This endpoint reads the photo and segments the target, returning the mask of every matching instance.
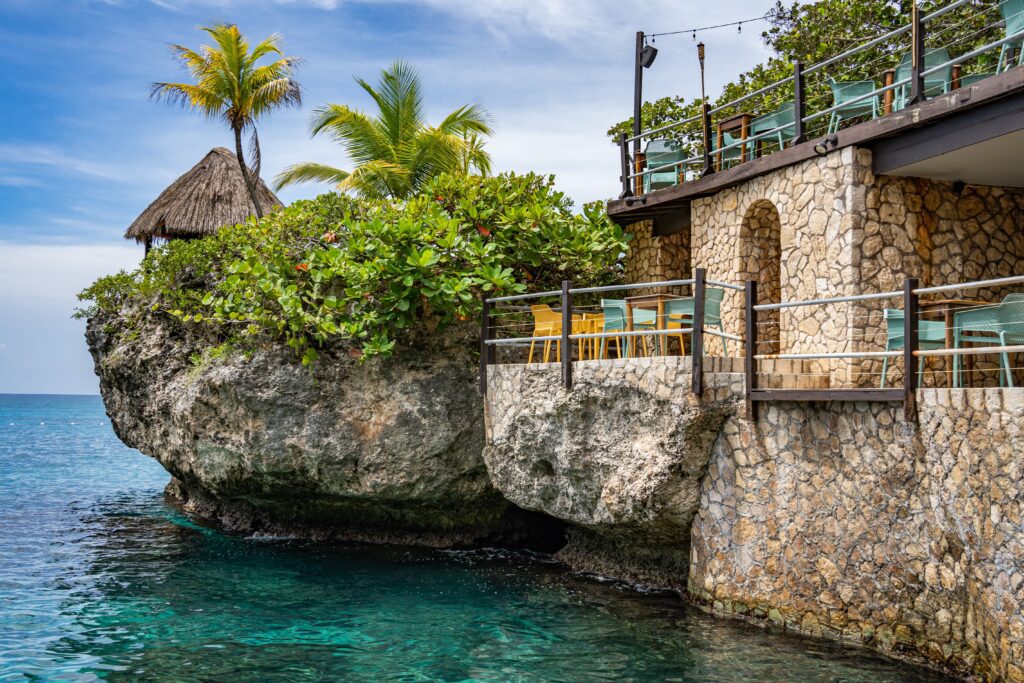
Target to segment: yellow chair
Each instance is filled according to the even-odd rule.
[[[561,314],[552,310],[549,305],[543,304],[531,305],[534,323],[533,337],[557,336],[562,334]],[[551,345],[551,340],[545,340],[543,344],[543,362],[548,363]],[[534,355],[536,341],[531,341],[528,363],[532,363]]]
[[[549,305],[543,304],[531,305],[531,311],[534,318],[534,326],[533,337],[558,336],[562,335],[562,318],[561,313],[553,310]],[[587,327],[582,315],[572,315],[572,334],[586,333]],[[552,340],[544,340],[543,362],[548,363],[550,354]],[[532,363],[534,354],[536,341],[531,341],[528,363]],[[583,359],[584,342],[589,340],[578,340],[579,358]],[[560,340],[555,340],[556,360],[560,358],[561,353]]]

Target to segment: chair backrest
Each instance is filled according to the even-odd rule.
[[[738,142],[740,142],[727,132],[722,132],[723,148],[728,147]],[[722,152],[724,158],[728,158],[734,155],[738,157],[740,155],[741,147],[737,145],[736,147],[732,147]],[[718,149],[717,138],[716,134],[712,131],[711,140],[712,150],[715,151]]]
[[[972,85],[992,76],[995,75],[994,72],[985,72],[983,73],[970,74],[961,77],[960,82],[961,87]]]
[[[904,314],[903,310],[886,308],[883,312],[883,316],[886,323],[886,331],[887,341],[902,340],[904,336]]]
[[[1024,302],[1024,293],[1018,293],[1011,293],[1006,295],[1001,303],[1011,303]]]
[[[604,315],[604,331],[617,331],[626,329],[626,309],[624,300],[610,299],[602,299],[601,304]]]
[[[1024,335],[1024,295],[1016,294],[1011,294],[1006,297],[998,307],[998,311],[999,331],[1008,333],[1018,337]]]
[[[679,144],[673,140],[655,139],[648,142],[645,148],[646,162],[648,168],[655,168],[683,160],[684,156],[683,152]]]
[[[931,92],[950,82],[952,71],[952,66],[948,66],[943,69],[925,76],[925,92]],[[949,52],[944,48],[933,48],[925,50],[925,69],[931,68],[949,61]],[[896,72],[896,80],[899,81],[910,78],[913,58],[911,53],[905,53],[902,57]]]
[[[713,323],[718,324],[721,320],[721,308],[724,297],[725,290],[720,288],[708,287],[705,291],[704,313],[705,323]]]
[[[535,324],[561,324],[561,314],[551,309],[550,305],[544,304],[535,304],[530,307],[533,315]]]
[[[782,103],[777,109],[769,113],[756,118],[751,122],[750,127],[751,133],[754,135],[772,130],[788,124],[795,124],[795,103],[791,100]],[[790,129],[785,129],[783,133],[791,133]]]
[[[1000,5],[1000,11],[1003,19],[1006,25],[1006,35],[1008,36],[1019,32],[1024,29],[1024,0],[1001,0]]]
[[[833,98],[835,106],[841,104],[854,98],[867,95],[876,89],[876,84],[872,81],[855,81],[841,82],[837,81],[833,78],[829,77],[829,84],[832,91]],[[870,104],[869,100],[863,100],[857,103],[865,103]]]

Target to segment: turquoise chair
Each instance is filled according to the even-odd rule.
[[[942,69],[930,74],[925,77],[925,93],[926,97],[933,97],[950,91],[953,66],[949,65]],[[934,48],[925,50],[925,70],[951,61],[948,52],[945,48]],[[911,78],[912,66],[912,53],[905,53],[901,59],[896,71],[896,82]],[[910,98],[911,84],[907,83],[894,89],[895,95],[894,110],[899,110],[905,107]]]
[[[602,299],[601,304],[604,314],[604,321],[603,332],[616,332],[628,330],[625,300],[614,299]],[[636,331],[656,329],[656,312],[642,309],[633,309],[633,330]],[[629,357],[629,346],[627,336],[616,337],[621,357]],[[598,356],[604,358],[607,338],[602,338]]]
[[[1000,0],[1000,11],[1005,24],[1005,37],[1024,31],[1024,0]],[[996,72],[1006,71],[1013,66],[1011,59],[1013,49],[1018,51],[1017,65],[1024,65],[1024,37],[1002,45]]]
[[[995,75],[995,72],[985,72],[983,73],[979,73],[962,76],[960,80],[960,87],[967,87],[992,76]]]
[[[874,81],[859,81],[839,82],[830,77],[829,82],[832,91],[833,101],[833,106],[837,107],[831,114],[828,129],[829,134],[837,131],[842,120],[870,115],[872,119],[876,118],[881,110],[880,98],[877,94],[857,101],[852,101],[859,97],[865,96],[877,89]]]
[[[885,348],[886,352],[899,350],[904,348],[904,312],[899,309],[884,309],[884,316],[887,337]],[[924,350],[942,349],[945,345],[945,323],[941,321],[934,321],[918,320],[918,348]],[[883,361],[882,375],[880,387],[885,389],[889,358],[885,357]],[[924,357],[920,357],[918,363],[918,373],[923,373]]]
[[[715,328],[724,333],[721,312],[721,308],[725,292],[723,288],[705,288],[704,317],[704,328]],[[694,297],[665,301],[665,311],[669,323],[678,323],[682,328],[692,324],[694,309]],[[728,350],[727,341],[724,337],[720,337],[725,355],[728,356]]]
[[[605,333],[627,331],[625,302],[621,300],[614,300],[602,299],[601,304],[604,316],[604,322],[602,330]],[[620,358],[628,357],[628,347],[625,337],[615,337]],[[600,341],[599,358],[604,358],[606,350],[606,344],[609,338],[603,337]]]
[[[680,145],[676,141],[659,139],[660,140],[650,140],[645,147],[646,161],[646,169],[659,168],[671,163],[682,162],[685,158]],[[653,173],[648,173],[643,176],[644,193],[678,184],[680,168],[676,167]]]
[[[985,343],[991,345],[997,338],[1000,346],[1019,345],[1024,343],[1024,294],[1010,294],[999,304],[954,313],[954,348],[960,348],[964,342]],[[1008,352],[1000,352],[1000,386],[1014,387]],[[956,387],[962,386],[960,355],[954,357],[954,383]]]
[[[751,136],[755,139],[776,139],[780,150],[784,148],[787,142],[792,141],[795,136],[795,106],[793,101],[788,101],[783,103],[774,111],[756,118],[750,123]],[[768,132],[783,126],[788,126],[769,135]],[[765,134],[764,138],[758,137]]]
[[[723,132],[723,148],[721,164],[722,170],[741,161],[741,151],[744,146],[729,147],[739,142],[732,135],[727,132]],[[717,163],[718,158],[717,153],[717,135],[712,133],[711,141],[712,149],[712,157],[713,163]]]

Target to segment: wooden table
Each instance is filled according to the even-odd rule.
[[[655,321],[657,330],[667,329],[666,325],[667,319],[665,312],[665,301],[690,298],[676,295],[660,293],[659,294],[641,295],[625,298],[626,316],[626,329],[630,332],[634,331],[633,322],[633,308],[657,311]],[[666,335],[658,335],[658,347],[662,355],[667,355],[667,342]],[[631,352],[635,349],[635,337],[628,337],[627,345]]]
[[[945,327],[945,345],[948,350],[954,347],[954,322],[955,312],[961,309],[992,304],[986,301],[958,299],[944,299],[931,301],[920,301],[918,306],[923,315],[927,315],[944,321]],[[953,388],[953,365],[954,355],[946,356],[947,387]],[[968,364],[973,358],[969,355],[964,355],[964,372],[969,370]]]
[[[726,119],[717,122],[716,126],[717,132],[717,167],[719,171],[722,169],[723,157],[722,146],[723,148],[723,134],[727,132],[740,131],[740,141],[745,142],[748,137],[750,125],[754,117],[751,113],[743,112]],[[746,145],[742,144],[739,148],[741,162],[746,161]]]

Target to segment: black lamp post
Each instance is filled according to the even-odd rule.
[[[658,50],[651,45],[647,45],[644,32],[638,31],[636,35],[635,58],[634,103],[633,129],[634,143],[634,159],[640,153],[640,141],[639,136],[642,131],[642,122],[641,117],[643,68],[650,68],[656,57]]]

